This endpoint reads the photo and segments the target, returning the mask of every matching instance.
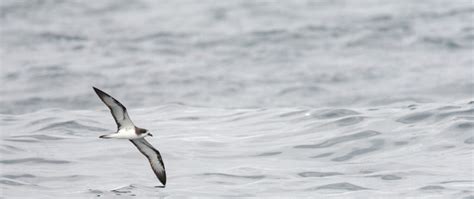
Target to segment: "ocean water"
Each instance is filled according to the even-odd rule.
[[[380,1],[376,0],[270,1],[159,1],[145,0],[131,1],[107,0],[90,2],[78,1],[36,0],[32,1],[5,0],[0,2],[0,188],[0,198],[225,198],[232,197],[289,198],[474,198],[474,33],[472,1]],[[168,177],[167,188],[161,188],[145,157],[128,141],[98,139],[100,135],[116,131],[116,127],[109,112],[92,90],[93,85],[109,93],[128,107],[129,113],[136,125],[150,130],[154,136],[146,139],[162,153]]]

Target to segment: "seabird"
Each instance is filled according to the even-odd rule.
[[[117,125],[117,132],[112,134],[102,135],[98,138],[110,139],[109,138],[125,139],[129,139],[137,148],[148,159],[153,171],[161,183],[165,186],[166,182],[166,176],[164,164],[160,154],[158,150],[145,140],[145,136],[153,136],[147,129],[140,128],[135,126],[129,116],[125,107],[118,101],[106,93],[100,90],[95,87],[93,87],[94,90],[99,97],[110,110],[113,117]]]

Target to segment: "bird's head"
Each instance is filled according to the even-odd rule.
[[[145,129],[144,128],[145,132],[144,132],[146,136],[151,136],[152,137],[153,136],[149,130]]]
[[[148,136],[153,136],[150,131],[149,131],[146,129],[135,127],[138,135],[142,135],[143,137]]]

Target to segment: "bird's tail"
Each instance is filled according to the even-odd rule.
[[[111,138],[110,135],[102,135],[100,136],[99,137],[99,138],[106,139],[110,139]]]

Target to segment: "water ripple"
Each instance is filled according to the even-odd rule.
[[[380,134],[380,132],[375,131],[371,130],[367,130],[361,132],[349,135],[340,136],[338,137],[332,138],[321,143],[312,145],[298,145],[293,147],[296,148],[324,148],[328,147],[342,143],[356,140],[361,139],[363,139],[375,136]]]
[[[316,118],[321,119],[328,119],[339,118],[347,116],[356,115],[361,114],[357,112],[352,110],[346,109],[330,109],[332,110],[319,111],[315,113],[311,114],[314,115]]]
[[[54,160],[39,158],[21,158],[19,159],[14,159],[4,160],[0,160],[0,163],[3,164],[12,164],[29,163],[48,164],[66,164],[70,163],[70,161],[60,160]]]
[[[56,129],[82,129],[90,131],[107,131],[107,129],[96,127],[84,125],[76,121],[66,121],[64,122],[57,122],[50,124],[47,125],[47,126],[40,129],[38,130],[41,131],[48,131]]]
[[[201,175],[208,176],[224,177],[227,178],[235,178],[252,179],[262,179],[266,177],[263,175],[251,175],[247,176],[243,175],[237,175],[221,173],[205,173]]]
[[[352,191],[365,190],[369,188],[362,187],[350,183],[345,182],[341,183],[336,183],[324,185],[309,189],[312,190],[325,190],[323,189],[336,190]]]
[[[360,148],[362,149],[357,148],[347,154],[343,156],[337,157],[331,160],[334,161],[346,161],[358,156],[369,153],[374,151],[379,150],[383,147],[384,143],[384,140],[381,139],[371,140],[371,146],[367,148]]]
[[[323,177],[339,175],[343,175],[343,173],[335,172],[301,172],[303,173],[298,173],[299,176],[304,177]]]

